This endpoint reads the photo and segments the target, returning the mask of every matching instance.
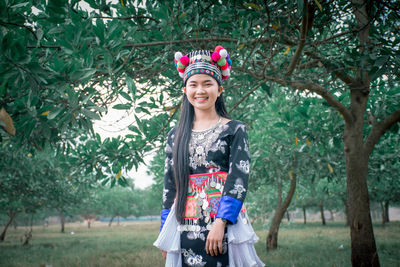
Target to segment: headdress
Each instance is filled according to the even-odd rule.
[[[223,80],[227,79],[230,75],[230,71],[232,62],[226,49],[221,46],[217,46],[213,51],[206,50],[202,50],[194,51],[189,53],[184,56],[181,52],[176,52],[174,61],[177,69],[181,78],[183,79],[185,85],[187,80],[190,76],[197,74],[206,74],[212,77],[221,85]]]

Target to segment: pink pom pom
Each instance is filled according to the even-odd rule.
[[[218,61],[220,58],[221,57],[219,53],[217,52],[213,52],[211,58],[212,56],[212,60],[214,61]]]
[[[182,56],[180,59],[181,64],[186,65],[188,65],[189,61],[189,60],[188,56]]]
[[[225,65],[220,67],[221,70],[226,70],[227,69],[229,65],[227,61],[225,64]]]
[[[219,53],[220,51],[220,50],[224,49],[222,46],[218,45],[217,47],[216,45],[215,51]]]
[[[230,76],[222,76],[222,80],[224,80],[228,78]]]

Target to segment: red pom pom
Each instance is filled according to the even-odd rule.
[[[220,67],[221,70],[226,70],[227,69],[229,65],[227,61],[225,65]]]
[[[184,73],[185,69],[177,68],[178,72],[183,73]]]
[[[217,47],[216,45],[215,51],[219,53],[220,50],[224,49],[222,46],[218,45]]]
[[[222,76],[222,80],[224,80],[228,78],[230,76]]]
[[[213,52],[211,58],[212,56],[212,60],[214,61],[218,61],[221,57],[219,53],[217,52]]]
[[[188,65],[189,61],[189,60],[188,56],[182,56],[180,59],[181,64],[186,65]]]

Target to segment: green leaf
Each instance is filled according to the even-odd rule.
[[[2,83],[0,86],[0,98],[2,98],[4,96],[6,92],[6,88],[5,83]]]
[[[115,177],[114,179],[112,179],[111,183],[110,188],[113,188],[115,185],[116,181]]]
[[[82,109],[81,111],[84,115],[90,119],[99,120],[100,120],[100,116],[96,113],[86,109]]]
[[[127,86],[129,91],[131,92],[133,99],[135,99],[136,89],[136,87],[134,81],[128,76],[126,76],[126,84]]]
[[[254,3],[245,3],[244,6],[249,8],[253,8],[253,9],[258,11],[261,10],[263,10],[261,9],[263,8],[258,5]]]
[[[113,106],[113,110],[114,109],[122,110],[129,109],[132,107],[131,104],[127,103],[129,104],[117,104]]]
[[[55,118],[63,111],[64,111],[64,109],[60,107],[50,111],[49,115],[46,117],[50,120],[54,119]]]
[[[289,126],[285,123],[281,122],[278,122],[274,124],[274,127],[282,128],[287,127]]]
[[[126,100],[131,101],[132,101],[131,97],[129,96],[130,95],[122,91],[119,92],[121,96],[125,98]]]

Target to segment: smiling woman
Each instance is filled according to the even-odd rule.
[[[184,56],[179,51],[175,55],[175,63],[178,71],[184,82],[182,109],[179,125],[172,129],[168,135],[166,150],[163,203],[160,234],[154,245],[161,249],[166,261],[166,266],[238,266],[264,266],[256,254],[254,244],[258,239],[249,222],[243,203],[246,196],[249,173],[250,157],[248,141],[245,125],[241,121],[230,120],[225,107],[222,94],[222,81],[229,77],[231,62],[228,53],[223,47],[217,46],[214,51],[194,51]]]

